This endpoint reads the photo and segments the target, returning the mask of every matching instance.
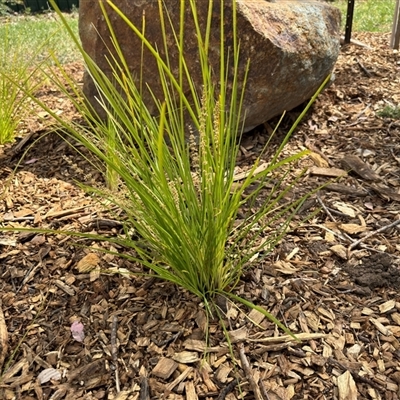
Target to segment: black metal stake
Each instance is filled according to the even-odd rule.
[[[395,8],[395,12],[394,16],[392,32],[391,39],[391,47],[394,49],[399,49],[400,41],[400,0],[397,0]]]
[[[347,9],[345,37],[345,41],[343,41],[347,44],[349,44],[351,40],[352,26],[354,11],[355,0],[348,0]]]

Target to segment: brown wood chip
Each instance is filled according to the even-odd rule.
[[[346,155],[341,161],[343,168],[347,169],[355,173],[365,180],[370,181],[379,181],[381,180],[380,176],[371,169],[371,167],[361,160],[358,156],[354,155]]]

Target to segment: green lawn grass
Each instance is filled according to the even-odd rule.
[[[83,59],[67,31],[66,26],[62,24],[56,13],[44,13],[35,15],[13,15],[0,18],[0,145],[13,141],[20,122],[24,119],[27,111],[25,104],[27,100],[27,94],[40,86],[44,79],[41,69],[47,62],[53,62],[51,58],[54,54],[60,64],[68,63]],[[78,13],[73,13],[66,16],[66,20],[75,33],[78,29]]]
[[[392,27],[396,0],[355,0],[355,4],[353,22],[353,32],[391,32]],[[337,0],[332,3],[342,11],[342,27],[344,28],[346,21],[347,6],[348,2],[347,0]]]
[[[4,63],[6,59],[14,60],[13,55],[7,54],[2,54],[2,49],[10,49],[10,42],[12,48],[19,57],[26,57],[26,59],[31,59],[32,55],[37,53],[37,49],[46,44],[37,56],[42,59],[48,56],[49,52],[54,52],[60,61],[64,63],[80,60],[81,56],[74,45],[64,26],[60,22],[54,12],[34,15],[23,15],[3,17],[0,20],[0,62]],[[72,13],[67,15],[67,20],[74,31],[78,32],[78,13]]]

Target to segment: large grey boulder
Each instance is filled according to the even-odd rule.
[[[250,59],[250,71],[248,76],[244,106],[246,113],[245,130],[248,130],[287,110],[292,109],[310,98],[333,68],[338,56],[340,45],[340,10],[325,3],[316,1],[284,0],[271,2],[264,0],[236,0],[238,13],[237,18],[237,28],[241,49],[241,68],[245,68],[247,59]],[[106,73],[111,74],[109,65],[105,57],[108,52],[107,48],[110,44],[110,34],[105,23],[99,4],[99,0],[80,0],[79,32],[84,49]],[[157,0],[114,0],[114,2],[136,26],[141,27],[144,14],[146,22],[146,36],[150,42],[157,45],[161,53],[163,45],[160,27],[159,6]],[[120,45],[124,52],[133,76],[139,76],[142,62],[141,55],[142,47],[139,41],[118,15],[111,11],[109,15]],[[185,50],[185,58],[197,87],[201,89],[201,80],[197,52],[197,44],[192,21],[187,10]],[[214,0],[213,13],[213,23],[210,47],[210,59],[215,70],[219,70],[220,10],[220,0]],[[162,95],[156,63],[150,53],[145,52],[143,62],[144,81],[150,85],[155,95],[162,100]],[[230,0],[225,0],[225,18],[226,42],[228,46],[232,39],[231,18],[232,5]],[[181,0],[166,0],[165,4],[172,21],[179,21]],[[96,107],[96,92],[93,81],[85,74],[84,83],[84,92]],[[205,22],[210,2],[206,0],[198,0],[197,5],[200,23]],[[174,69],[177,65],[178,54],[175,47],[170,45],[169,54]],[[150,94],[145,92],[144,97],[149,108],[156,111]],[[170,31],[170,44],[174,42]]]

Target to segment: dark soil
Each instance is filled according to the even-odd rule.
[[[392,259],[387,253],[378,253],[362,259],[357,264],[344,267],[344,271],[348,273],[350,278],[359,285],[367,287],[371,289],[380,288],[385,288],[400,289],[400,270],[398,266],[393,264]]]

